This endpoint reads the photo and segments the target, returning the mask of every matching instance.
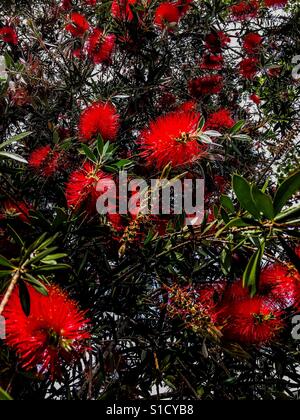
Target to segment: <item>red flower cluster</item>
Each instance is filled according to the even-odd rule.
[[[253,93],[253,94],[250,95],[250,100],[252,100],[256,105],[260,105],[261,101],[261,98],[257,95]]]
[[[156,25],[162,29],[166,28],[171,29],[179,22],[181,15],[178,7],[177,4],[172,3],[168,2],[165,2],[160,4],[156,10],[155,15],[154,21],[155,25]]]
[[[65,29],[72,34],[73,37],[82,37],[89,30],[90,26],[88,22],[84,16],[78,13],[72,13],[69,18],[70,22],[66,25]]]
[[[206,54],[203,58],[202,62],[200,64],[200,69],[205,70],[222,70],[224,62],[224,59],[222,55],[221,54],[217,55],[214,55]]]
[[[268,7],[281,7],[287,5],[288,1],[289,0],[264,0],[265,5]]]
[[[9,200],[8,200],[3,203],[2,208],[3,206],[3,212],[0,218],[8,218],[15,217],[19,218],[22,222],[26,222],[25,223],[29,221],[28,216],[29,218],[29,209],[25,203],[21,202],[13,202]]]
[[[260,345],[267,344],[275,339],[284,326],[280,311],[273,307],[271,303],[260,297],[238,300],[223,308],[218,317],[219,322],[224,324],[222,331],[227,340],[239,342],[248,345]]]
[[[259,2],[256,0],[244,0],[246,1],[242,1],[236,5],[231,6],[231,12],[233,17],[238,20],[242,20],[249,19],[257,17],[260,6]]]
[[[223,80],[222,76],[218,75],[208,75],[206,76],[200,77],[193,79],[189,82],[189,90],[191,95],[197,98],[199,98],[207,95],[218,94],[222,91],[223,87]]]
[[[14,28],[7,26],[0,28],[0,39],[2,39],[2,41],[8,43],[12,45],[17,45],[18,43],[18,36]]]
[[[132,11],[131,6],[134,6],[137,2],[137,0],[113,0],[112,4],[111,11],[113,17],[119,20],[128,21],[128,22],[132,21],[134,16]]]
[[[240,63],[239,72],[241,75],[242,76],[247,79],[252,79],[255,77],[259,70],[259,61],[258,59],[253,57],[254,58],[247,58],[243,59]]]
[[[255,33],[250,33],[246,35],[243,42],[243,47],[247,54],[252,55],[258,54],[262,45],[263,39],[259,34]]]
[[[87,43],[87,52],[89,56],[95,64],[99,64],[103,62],[107,62],[110,58],[114,49],[115,45],[115,35],[105,35],[102,29],[96,28],[90,36]]]
[[[77,170],[72,173],[67,184],[66,189],[66,199],[68,207],[76,210],[84,203],[88,212],[92,214],[95,213],[96,207],[96,203],[101,193],[97,189],[98,182],[101,180],[111,179],[111,177],[100,171],[95,168],[95,166],[88,162],[86,162],[82,169]]]
[[[220,31],[216,32],[213,32],[207,35],[205,41],[206,46],[211,52],[216,53],[221,53],[224,48],[228,45],[229,45],[231,40],[229,36],[227,36],[224,32]]]
[[[195,112],[184,112],[180,110],[165,115],[150,123],[149,129],[144,130],[141,135],[140,140],[141,146],[143,151],[142,156],[146,159],[148,166],[155,165],[157,169],[163,169],[169,162],[175,167],[183,166],[204,157],[206,153],[206,146],[199,144],[197,131],[199,122],[201,115]]]
[[[108,103],[99,102],[95,102],[90,106],[86,109],[85,109],[81,115],[79,125],[79,133],[81,140],[86,142],[94,139],[100,134],[104,141],[115,141],[118,133],[119,127],[119,116],[117,113],[116,109],[112,104]]]
[[[49,177],[54,175],[57,170],[61,155],[58,151],[53,151],[50,145],[43,147],[37,149],[32,152],[29,158],[29,166],[45,177]]]
[[[210,130],[214,130],[221,131],[225,129],[229,129],[233,127],[235,125],[235,121],[232,119],[230,111],[226,109],[220,109],[220,110],[210,115],[206,123],[206,129]]]
[[[269,297],[275,302],[277,306],[284,309],[288,307],[293,306],[296,302],[297,298],[296,298],[300,284],[298,284],[296,273],[290,272],[287,268],[282,265],[278,264],[274,264],[267,267],[262,271],[260,278],[259,286],[259,290],[260,294],[265,295]]]
[[[6,320],[6,343],[16,351],[21,361],[23,368],[27,370],[37,369],[42,373],[49,373],[53,379],[61,377],[60,366],[66,362],[70,364],[87,350],[86,341],[90,336],[88,329],[88,321],[85,317],[85,313],[79,310],[76,303],[69,298],[58,286],[48,286],[48,296],[44,296],[39,293],[31,286],[28,288],[30,296],[30,315],[27,317],[23,311],[20,301],[18,290],[16,288],[4,310],[4,316]]]

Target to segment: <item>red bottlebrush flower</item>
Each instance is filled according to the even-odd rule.
[[[134,16],[132,11],[131,6],[134,6],[137,2],[137,0],[113,0],[111,11],[113,17],[119,20],[128,21],[132,21]]]
[[[79,310],[77,304],[67,296],[68,295],[57,286],[52,285],[48,287],[48,296],[41,295],[31,286],[28,287],[30,298],[30,315],[27,317],[23,311],[20,301],[20,299],[17,287],[6,306],[3,314],[6,320],[6,344],[16,351],[21,361],[22,367],[26,370],[38,369],[42,373],[49,373],[53,379],[60,377],[61,371],[61,366],[66,362],[70,364],[86,351],[87,347],[85,341],[91,337],[88,331],[88,321],[85,317],[85,313]]]
[[[6,27],[0,28],[0,39],[2,39],[2,41],[8,43],[12,45],[17,45],[18,43],[18,36],[14,28],[8,26],[4,26]]]
[[[78,209],[84,202],[88,212],[91,213],[95,212],[96,208],[96,203],[101,193],[97,191],[97,185],[100,180],[108,179],[112,179],[111,177],[105,174],[101,171],[97,171],[94,165],[88,162],[84,164],[82,169],[77,170],[72,173],[67,184],[65,193],[68,207],[71,208]]]
[[[198,136],[197,130],[199,121],[201,117],[200,113],[192,112],[187,112],[177,111],[161,117],[150,123],[150,127],[141,133],[140,141],[142,149],[142,156],[146,159],[148,166],[155,165],[157,169],[163,169],[169,162],[175,167],[186,165],[204,157],[206,153],[206,146],[199,144],[197,140]]]
[[[278,66],[276,67],[269,68],[267,72],[269,77],[276,78],[280,76],[282,70],[281,67]]]
[[[228,45],[229,45],[231,40],[229,36],[227,36],[224,32],[220,31],[216,32],[213,32],[207,35],[205,41],[206,46],[211,52],[216,53],[221,53],[223,48],[224,48]]]
[[[161,97],[159,100],[159,106],[164,110],[167,108],[171,107],[176,103],[176,99],[177,99],[175,95],[170,92],[165,92]]]
[[[255,33],[250,33],[246,35],[243,42],[243,47],[247,54],[252,55],[258,54],[262,45],[263,39],[259,34]]]
[[[207,95],[218,94],[222,91],[223,87],[223,80],[222,76],[216,75],[207,75],[209,76],[205,76],[193,79],[189,82],[189,90],[192,96],[199,98]]]
[[[94,6],[97,4],[97,0],[85,0],[85,2],[87,5]]]
[[[254,94],[251,94],[250,96],[250,100],[254,102],[256,105],[260,105],[261,101],[261,99],[258,95]]]
[[[203,58],[203,59],[200,65],[200,69],[207,70],[220,70],[223,68],[224,60],[222,55],[214,55],[206,54]]]
[[[177,109],[183,112],[192,112],[197,110],[197,103],[194,101],[189,101],[185,102]]]
[[[107,62],[110,58],[112,54],[115,44],[115,35],[105,35],[103,31],[97,28],[93,32],[90,36],[87,43],[87,50],[89,57],[93,60],[95,64],[99,64],[103,62]]]
[[[119,115],[118,115],[115,107],[110,103],[96,102],[84,110],[80,118],[79,127],[79,132],[81,140],[86,141],[92,140],[98,136],[96,135],[101,135],[104,141],[114,141],[117,136],[119,128]]]
[[[15,203],[9,200],[8,200],[4,202],[3,206],[3,210],[4,214],[3,213],[4,218],[16,217],[18,218],[25,223],[29,221],[28,216],[29,218],[29,209],[25,203],[21,202],[15,202]]]
[[[224,294],[224,300],[225,306],[232,303],[233,302],[244,300],[249,298],[249,290],[245,287],[243,287],[243,284],[241,280],[235,282],[228,287]]]
[[[63,0],[61,4],[61,9],[65,11],[69,11],[72,7],[72,0]]]
[[[256,297],[251,299],[251,298],[239,300],[223,308],[218,315],[219,322],[224,325],[222,331],[226,339],[248,345],[260,345],[267,344],[276,339],[284,325],[281,316],[281,312],[275,309],[271,302],[261,297]]]
[[[66,25],[65,29],[72,34],[73,37],[82,37],[89,30],[90,26],[88,22],[84,16],[78,13],[73,12],[70,16],[70,23]]]
[[[221,193],[223,194],[226,190],[229,187],[230,183],[228,183],[224,177],[219,175],[215,175],[213,180],[216,187],[220,192]]]
[[[230,111],[226,109],[222,109],[210,115],[206,123],[206,129],[219,131],[232,128],[235,124],[235,121],[232,119]]]
[[[165,2],[161,4],[160,4],[156,10],[155,15],[154,21],[155,25],[156,25],[162,29],[166,28],[170,29],[176,25],[179,21],[181,16],[178,8],[177,5],[173,4],[169,2]]]
[[[187,13],[190,8],[192,3],[193,3],[193,0],[178,0],[176,4],[178,8],[179,12],[181,16]]]
[[[239,71],[240,75],[247,79],[252,79],[255,77],[259,70],[259,63],[258,59],[254,58],[244,58],[240,63]]]
[[[31,98],[26,88],[21,86],[11,86],[8,90],[8,94],[10,99],[15,106],[22,107],[31,103]]]
[[[43,147],[39,148],[32,152],[29,158],[29,166],[44,176],[47,177],[54,175],[57,170],[59,162],[61,155],[60,153],[51,149],[50,145]]]
[[[295,302],[296,284],[295,279],[291,272],[287,268],[282,265],[278,264],[274,264],[269,266],[262,270],[259,283],[259,292],[264,295],[272,298],[282,309],[292,306]]]
[[[242,20],[254,18],[258,16],[258,13],[260,6],[259,2],[256,0],[244,0],[246,1],[242,1],[238,4],[231,7],[231,12],[233,17],[237,20]]]
[[[289,0],[264,0],[265,6],[270,7],[282,7],[287,5],[288,1]]]

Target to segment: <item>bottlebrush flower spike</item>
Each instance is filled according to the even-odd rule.
[[[254,18],[258,16],[258,13],[260,6],[259,2],[256,0],[245,0],[235,5],[231,6],[231,12],[234,19],[239,20],[244,20]]]
[[[203,58],[203,59],[200,65],[200,69],[207,70],[222,70],[224,62],[223,56],[221,54],[219,55],[214,55],[206,54]]]
[[[48,177],[54,175],[58,168],[60,156],[62,155],[58,152],[52,150],[50,145],[43,147],[39,148],[32,152],[29,158],[29,166],[43,176]]]
[[[260,105],[261,101],[261,99],[258,95],[254,94],[251,94],[249,98],[250,98],[250,100],[254,102],[256,105]]]
[[[118,115],[115,107],[110,103],[96,102],[84,110],[80,118],[79,127],[79,133],[81,140],[87,142],[94,139],[99,135],[101,135],[104,141],[115,141],[118,133],[119,127],[119,115]]]
[[[288,1],[289,0],[264,0],[265,6],[270,7],[282,7],[287,5]]]
[[[2,41],[12,45],[17,45],[18,43],[18,36],[14,28],[8,26],[4,26],[6,27],[0,28],[0,41],[2,38]]]
[[[88,330],[88,321],[85,316],[85,313],[79,310],[77,304],[67,296],[68,295],[57,286],[52,285],[48,287],[48,296],[41,295],[31,286],[28,287],[30,298],[30,315],[27,317],[23,311],[20,301],[20,299],[17,287],[6,306],[3,314],[6,320],[6,344],[15,350],[21,361],[22,367],[26,370],[36,369],[41,373],[49,373],[52,379],[59,378],[61,374],[61,367],[66,363],[70,364],[80,357],[87,349],[86,340],[90,338]]]
[[[293,273],[289,271],[287,267],[279,264],[274,264],[267,267],[262,270],[259,282],[259,293],[266,296],[270,296],[282,309],[290,307],[294,305],[296,298],[297,281]]]
[[[69,32],[70,32],[73,37],[79,37],[77,38],[83,37],[85,33],[89,30],[90,26],[86,18],[82,15],[78,13],[74,12],[69,16],[70,23],[66,25],[65,29]]]
[[[163,169],[169,162],[175,167],[183,166],[202,158],[206,155],[207,146],[199,144],[198,140],[199,136],[198,130],[198,126],[201,116],[198,112],[189,112],[177,111],[161,117],[150,123],[149,129],[144,130],[141,135],[140,140],[142,151],[142,155],[149,166],[155,165],[157,169]]]
[[[70,177],[66,187],[66,198],[68,207],[71,208],[78,209],[84,202],[89,213],[94,213],[96,210],[96,203],[101,193],[96,190],[98,182],[103,179],[111,179],[111,177],[105,174],[101,171],[97,171],[94,165],[88,162],[84,164],[83,168],[73,172]]]
[[[240,75],[247,79],[252,79],[255,77],[259,70],[259,60],[256,58],[244,58],[240,63],[239,67],[239,71]]]
[[[87,52],[89,56],[95,64],[99,64],[105,62],[106,62],[110,59],[115,46],[115,35],[105,35],[103,31],[97,28],[93,32],[90,36],[87,42]]]
[[[234,303],[232,303],[219,312],[219,322],[224,324],[222,331],[225,338],[231,341],[235,341],[242,344],[251,345],[260,345],[267,344],[276,339],[284,325],[281,318],[281,314],[271,302],[261,297],[255,297],[241,300]]]
[[[259,34],[255,33],[250,33],[246,35],[243,42],[243,47],[247,54],[252,55],[258,54],[260,50],[262,45],[263,39]]]
[[[221,131],[232,128],[235,124],[235,121],[232,119],[230,111],[226,109],[220,109],[220,110],[210,115],[207,120],[206,125],[206,129],[208,130],[212,130]]]
[[[186,14],[190,8],[193,2],[193,0],[178,0],[176,4],[179,10],[179,12],[181,16]]]
[[[168,2],[163,2],[165,3],[160,4],[156,10],[154,20],[155,25],[156,25],[162,29],[169,28],[167,29],[171,29],[179,22],[181,15],[178,6],[172,3]]]
[[[134,16],[132,11],[131,6],[134,6],[137,2],[137,0],[113,0],[112,6],[111,9],[112,16],[116,19],[130,22],[131,21],[132,21]]]
[[[221,53],[223,49],[229,45],[231,40],[229,36],[227,36],[223,31],[219,31],[217,32],[213,32],[207,35],[205,39],[205,43],[207,48],[213,53]]]
[[[208,95],[218,94],[222,91],[223,87],[223,80],[222,76],[216,75],[207,75],[209,76],[205,76],[193,79],[189,82],[189,90],[191,95],[197,98],[199,98]]]
[[[21,202],[15,202],[15,203],[9,200],[6,200],[2,206],[3,208],[3,217],[5,218],[16,217],[18,218],[25,223],[29,221],[28,216],[29,218],[29,209],[25,203]]]

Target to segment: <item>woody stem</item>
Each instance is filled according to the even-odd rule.
[[[0,316],[1,316],[14,290],[14,289],[18,282],[20,277],[20,272],[18,269],[14,274],[11,281],[9,286],[1,302],[0,307]]]

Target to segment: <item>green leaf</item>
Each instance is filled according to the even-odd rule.
[[[44,284],[28,273],[26,273],[25,277],[26,281],[32,285],[38,292],[45,296],[48,296],[48,292],[47,289]]]
[[[29,316],[30,314],[30,297],[28,289],[24,281],[20,281],[19,284],[19,295],[21,303],[22,308],[26,316]]]
[[[22,248],[24,247],[24,242],[15,230],[9,225],[6,227],[9,229],[10,233],[17,244]]]
[[[252,141],[252,138],[250,136],[243,134],[237,134],[235,135],[234,135],[231,137],[237,140],[244,141]]]
[[[47,265],[43,267],[40,267],[34,270],[33,269],[33,273],[40,274],[54,271],[63,270],[67,270],[72,269],[72,267],[66,264],[58,264],[54,265]]]
[[[272,220],[273,220],[274,216],[274,210],[273,203],[271,197],[264,193],[255,185],[253,185],[251,189],[251,195],[256,207],[267,219]]]
[[[265,247],[265,241],[263,241],[260,246],[257,250],[252,256],[249,261],[245,271],[243,275],[243,283],[244,287],[249,287],[251,292],[252,297],[256,294],[258,283],[260,272],[260,267]]]
[[[35,264],[37,262],[42,260],[53,252],[57,250],[57,247],[54,247],[47,249],[44,251],[43,251],[36,255],[32,258],[29,261],[30,264]]]
[[[4,390],[0,387],[0,400],[5,401],[3,400],[8,400],[12,401],[13,400],[11,396]]]
[[[300,170],[297,171],[297,172],[293,174],[284,181],[283,182],[279,187],[275,195],[274,202],[274,207],[276,215],[281,211],[291,197],[300,190]]]
[[[247,211],[251,214],[257,219],[259,220],[260,218],[260,213],[256,207],[256,206],[252,198],[251,191],[251,186],[243,177],[238,175],[234,175],[233,178],[233,189],[243,209]]]
[[[231,134],[235,134],[239,132],[245,125],[245,121],[243,120],[238,121],[230,130],[229,133]]]
[[[234,205],[230,197],[223,195],[222,194],[220,201],[223,207],[230,211],[232,213],[236,212],[235,211]]]
[[[2,149],[7,146],[11,145],[11,144],[19,141],[28,136],[32,134],[32,132],[25,132],[18,135],[12,137],[8,140],[1,144],[0,145],[0,149]]]
[[[97,159],[95,155],[92,151],[87,145],[83,144],[81,146],[83,151],[87,158],[93,162],[94,163],[98,162],[97,161]]]
[[[219,237],[223,232],[228,230],[229,228],[236,227],[245,227],[249,226],[249,227],[254,225],[258,223],[253,219],[245,218],[243,218],[238,217],[233,219],[216,233],[216,237]]]
[[[198,126],[198,130],[201,131],[202,131],[203,127],[204,129],[205,123],[206,122],[204,117],[202,117],[199,122]]]
[[[19,162],[27,164],[28,162],[28,161],[19,155],[15,154],[16,153],[6,152],[0,152],[0,157],[1,157],[14,160]]]
[[[0,266],[8,267],[10,268],[14,268],[14,267],[10,262],[9,260],[8,260],[4,257],[0,255]]]
[[[298,205],[293,207],[283,212],[278,214],[275,218],[275,221],[278,222],[283,222],[295,219],[296,217],[297,219],[299,215],[300,217],[300,204]]]

